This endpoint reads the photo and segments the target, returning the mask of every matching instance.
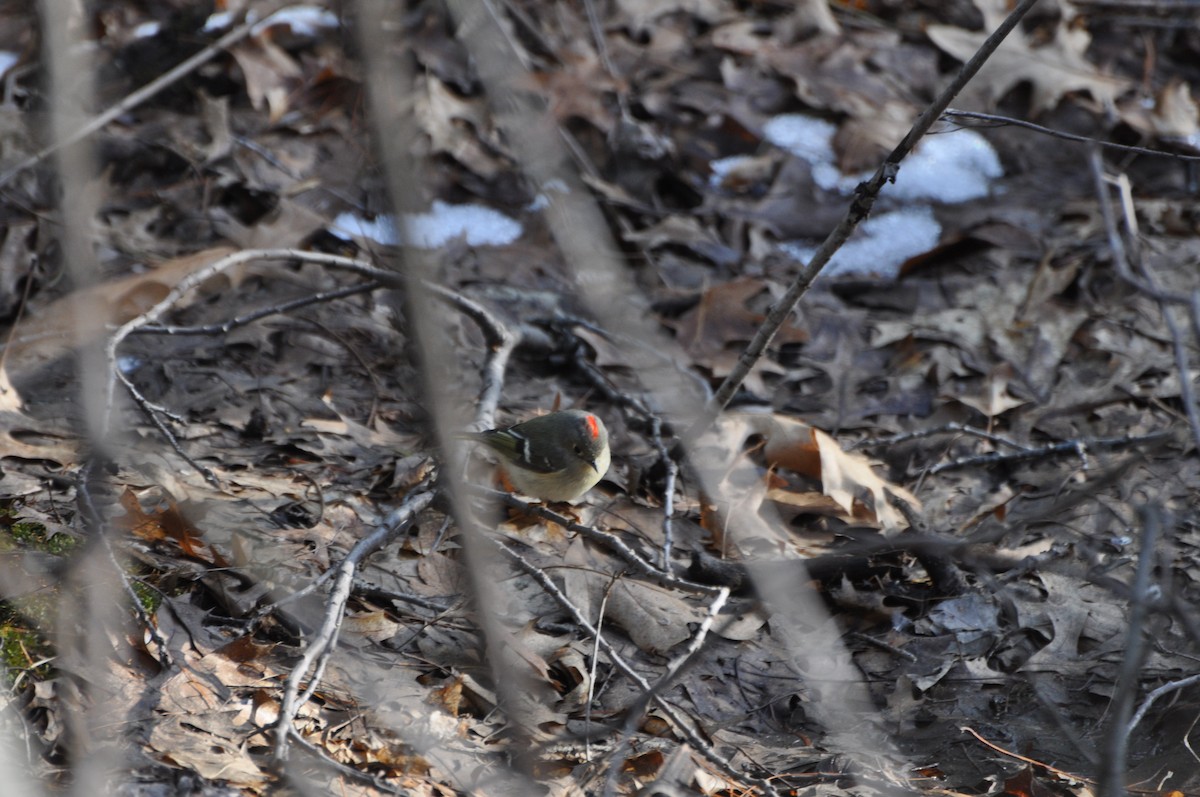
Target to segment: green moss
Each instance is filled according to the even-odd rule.
[[[53,643],[60,605],[64,598],[61,585],[51,576],[46,578],[44,587],[36,591],[0,602],[0,689],[12,685],[22,674],[24,684],[53,676],[52,662],[34,667],[36,663],[53,659],[56,652]],[[20,506],[11,504],[0,506],[0,555],[18,560],[24,555],[35,555],[44,560],[48,557],[69,557],[84,548],[78,539],[69,534],[49,534],[44,524],[20,519]],[[154,615],[164,598],[163,594],[152,586],[162,574],[129,560],[126,564],[128,578],[140,607],[149,615]]]
[[[163,596],[161,592],[148,585],[142,579],[134,577],[130,581],[134,593],[137,597],[139,603],[144,611],[149,615],[153,615],[157,610],[163,600]]]
[[[7,685],[13,684],[22,673],[41,680],[51,675],[50,663],[33,665],[54,658],[55,652],[47,637],[47,631],[54,627],[58,594],[58,587],[51,586],[43,590],[0,602],[0,665],[4,667],[3,682]],[[77,541],[69,534],[49,535],[44,524],[20,519],[20,507],[10,504],[0,507],[0,555],[18,557],[25,551],[64,557],[77,546]]]
[[[42,524],[29,521],[15,521],[8,525],[8,536],[17,547],[36,550],[58,556],[62,556],[67,554],[77,547],[78,541],[69,534],[56,534],[48,537],[46,529]]]
[[[10,686],[23,674],[34,679],[43,679],[52,676],[51,663],[36,664],[53,658],[56,652],[47,635],[54,628],[60,592],[57,586],[51,585],[42,590],[0,602],[0,664],[4,668],[3,683]],[[55,556],[67,556],[78,547],[78,541],[69,534],[49,534],[44,524],[20,519],[20,507],[11,504],[0,507],[0,554],[18,557],[26,551]]]
[[[11,685],[18,675],[29,670],[35,664],[54,657],[54,649],[45,638],[23,614],[15,610],[9,602],[2,602],[0,606],[0,662],[5,670],[4,682]],[[32,674],[37,680],[49,677],[51,673],[51,665],[47,662],[33,668]],[[34,601],[48,605],[50,601]],[[44,605],[38,611],[46,610]]]

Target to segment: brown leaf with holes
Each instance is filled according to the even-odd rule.
[[[422,84],[423,91],[417,93],[414,103],[414,113],[419,126],[429,136],[432,152],[447,154],[482,178],[493,179],[506,165],[505,159],[497,155],[501,143],[488,115],[486,105],[480,98],[462,98],[444,83],[429,75]]]
[[[1128,80],[1103,74],[1086,56],[1092,37],[1082,25],[1074,24],[1065,16],[1056,26],[1052,41],[1040,45],[1019,27],[1014,30],[980,70],[962,96],[972,97],[990,107],[1020,83],[1027,82],[1032,86],[1031,113],[1036,114],[1056,107],[1065,94],[1085,90],[1098,102],[1112,108],[1117,95],[1131,87]],[[926,30],[927,35],[943,51],[962,61],[968,60],[999,25],[1009,11],[1006,0],[974,0],[984,17],[984,30],[978,32],[947,25],[930,25]]]

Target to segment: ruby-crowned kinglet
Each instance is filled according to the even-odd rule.
[[[611,460],[607,431],[600,418],[583,410],[564,410],[533,418],[504,429],[496,429],[461,436],[485,444],[500,456],[505,474],[516,490],[544,501],[567,501],[577,498],[593,487],[606,473]]]

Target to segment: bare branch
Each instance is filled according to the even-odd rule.
[[[273,753],[275,760],[284,762],[288,757],[288,743],[296,734],[293,724],[296,714],[317,688],[329,658],[335,649],[346,606],[357,568],[365,558],[388,543],[411,525],[419,513],[431,504],[435,496],[428,483],[423,483],[412,490],[405,498],[372,533],[358,542],[335,569],[334,582],[329,595],[322,625],[311,638],[303,656],[289,675],[281,702],[276,727],[275,747]],[[308,687],[300,695],[300,683],[308,676]]]

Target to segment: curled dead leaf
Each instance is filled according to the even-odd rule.
[[[722,417],[704,444],[715,443],[714,453],[719,452],[725,457],[726,472],[730,472],[738,459],[747,455],[746,442],[755,435],[763,437],[762,454],[768,469],[784,468],[820,482],[822,492],[842,510],[846,519],[876,523],[887,533],[898,531],[905,525],[904,517],[891,505],[889,494],[916,508],[920,506],[918,499],[909,491],[878,476],[871,461],[859,454],[843,451],[831,436],[798,420],[775,414],[734,413]],[[782,488],[775,487],[762,495],[780,500]],[[803,505],[812,505],[811,500],[804,500]]]

